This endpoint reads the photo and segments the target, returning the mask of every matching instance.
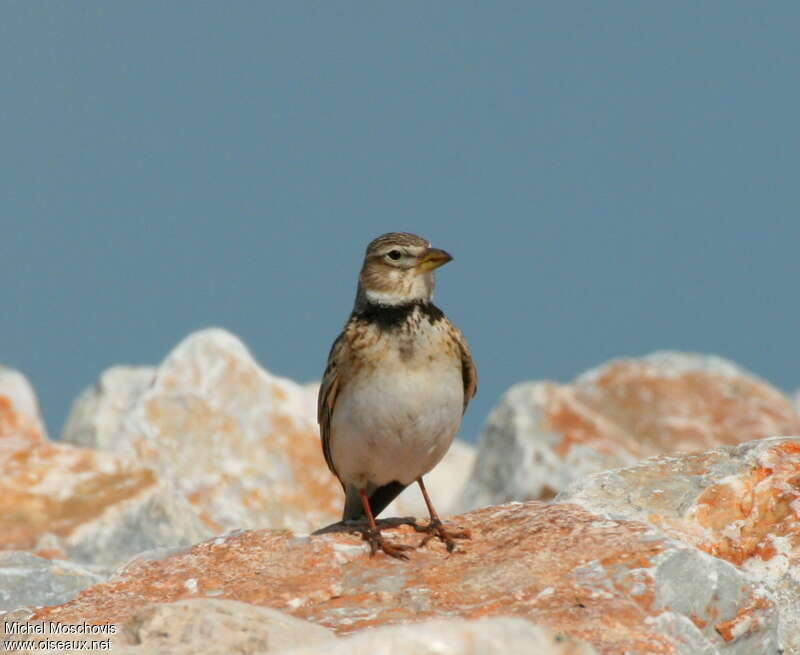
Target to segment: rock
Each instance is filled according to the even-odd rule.
[[[652,455],[695,451],[780,434],[800,433],[800,418],[785,395],[730,362],[716,357],[660,351],[640,359],[616,359],[579,377],[571,386],[545,382],[523,383],[511,388],[492,412],[480,440],[476,465],[463,495],[456,504],[458,510],[515,500],[550,499],[575,479],[601,470],[628,465]]]
[[[50,557],[66,557],[67,553],[61,539],[68,539],[87,524],[102,517],[111,507],[143,501],[157,486],[151,471],[112,455],[50,442],[45,436],[32,391],[22,376],[5,368],[0,378],[0,550],[33,550],[38,554]]]
[[[142,384],[149,373],[105,373],[96,396],[87,395],[77,405],[74,430],[67,430],[66,439],[79,440],[91,432],[95,443],[148,469],[187,500],[206,529],[215,534],[229,529],[267,526],[308,531],[338,519],[343,501],[341,488],[324,463],[315,416],[312,385],[305,387],[265,372],[236,337],[220,329],[209,329],[190,335],[174,349],[156,371],[149,384]],[[82,415],[82,408],[95,406],[98,413],[109,407],[106,418]],[[113,408],[123,405],[129,407],[122,418]]]
[[[753,654],[775,652],[776,615],[771,601],[747,582],[734,565],[666,536],[644,522],[608,520],[574,505],[528,502],[487,508],[455,518],[457,524],[471,530],[474,538],[450,556],[438,541],[411,553],[407,563],[378,555],[370,559],[363,539],[339,526],[311,537],[275,530],[248,531],[216,538],[156,560],[135,560],[115,577],[86,590],[67,604],[37,610],[30,620],[78,623],[85,619],[98,624],[123,624],[149,603],[198,598],[231,599],[286,612],[344,635],[370,627],[440,618],[520,617],[593,645],[601,653]],[[387,538],[416,545],[420,537],[410,526],[388,522]]]
[[[70,559],[104,565],[113,568],[143,552],[155,549],[185,547],[209,537],[213,534],[199,519],[190,503],[168,483],[162,483],[148,489],[133,500],[114,504],[105,512],[94,519],[78,527],[59,543]]]
[[[748,579],[764,585],[773,595],[781,613],[780,638],[786,653],[800,654],[800,471],[800,437],[763,439],[731,447],[720,447],[699,454],[655,457],[630,467],[600,473],[575,482],[558,496],[558,501],[573,502],[607,517],[648,521],[671,535],[739,567]]]
[[[153,381],[157,370],[153,367],[115,366],[104,371],[96,384],[86,390],[74,401],[62,435],[62,442],[104,450],[114,450],[114,440],[127,413],[134,402]]]
[[[452,512],[452,508],[465,486],[474,465],[476,451],[472,445],[456,439],[447,453],[437,466],[423,478],[433,504],[440,516],[446,516]],[[400,516],[409,516],[425,518],[429,515],[418,485],[413,484],[401,493],[382,513],[383,517]]]
[[[95,388],[85,391],[75,403],[64,435],[65,443],[51,443],[44,436],[34,394],[22,375],[4,369],[0,380],[0,510],[0,548],[27,549],[44,556],[117,566],[144,550],[186,546],[223,531],[245,527],[289,527],[306,532],[336,520],[341,512],[343,492],[323,461],[315,415],[317,384],[301,386],[264,372],[234,336],[214,328],[189,336],[156,368],[114,367],[103,374]],[[447,461],[428,482],[442,511],[466,474],[471,448],[455,446]],[[423,505],[415,488],[409,494],[416,509],[398,507],[410,515]]]
[[[0,611],[14,610],[26,606],[39,606],[60,604],[72,599],[78,592],[105,579],[105,576],[96,570],[66,561],[52,561],[21,551],[0,551]]]
[[[158,483],[152,471],[124,457],[49,441],[44,434],[35,397],[27,382],[20,374],[4,369],[0,374],[0,549],[24,549],[49,558],[71,559],[114,567],[141,551],[158,547],[189,545],[210,536],[210,531],[200,523],[188,501],[173,490],[168,483]]]
[[[189,499],[208,532],[217,533],[232,528],[283,527],[309,531],[339,518],[343,504],[341,489],[323,461],[316,422],[317,382],[301,386],[263,371],[237,338],[217,328],[192,334],[174,350],[160,367],[114,367],[104,372],[96,385],[84,391],[74,404],[62,440],[123,455],[157,472],[158,480],[166,480],[183,496]],[[440,514],[444,515],[463,486],[474,461],[474,447],[456,441],[441,464],[425,478]],[[405,491],[383,514],[427,516],[427,510],[416,486]]]
[[[312,646],[281,651],[280,655],[507,655],[517,653],[532,653],[536,655],[595,655],[598,651],[584,642],[575,640],[520,618],[508,617],[496,617],[470,621],[462,619],[433,620],[407,625],[382,627],[366,630],[356,635]]]
[[[587,643],[516,617],[497,617],[474,620],[456,619],[437,619],[402,625],[373,628],[348,637],[338,638],[330,630],[279,611],[231,600],[199,598],[145,606],[119,627],[111,638],[112,651],[120,655],[134,655],[157,652],[161,655],[191,655],[202,651],[206,655],[237,653],[272,653],[282,655],[484,655],[533,652],[537,655],[596,655],[597,651]],[[46,628],[43,634],[34,636],[37,641],[64,636]],[[59,651],[39,648],[34,652],[55,653]]]
[[[66,648],[48,648],[46,642],[58,639],[95,640],[107,643],[95,644],[95,648],[69,648],[69,650],[113,651],[119,655],[144,655],[152,653],[163,655],[192,655],[199,652],[209,655],[219,655],[276,652],[300,646],[314,648],[336,638],[330,630],[275,610],[236,601],[205,598],[196,598],[167,603],[149,604],[138,610],[123,624],[89,624],[82,622],[72,624],[46,623],[33,624],[29,622],[30,613],[14,612],[3,617],[4,623],[0,625],[0,636],[4,629],[6,638],[14,636],[35,641],[37,647],[22,652],[53,653],[63,652]],[[25,628],[34,625],[42,632],[25,633]]]
[[[123,626],[121,633],[131,645],[120,646],[121,639],[115,642],[114,652],[123,655],[135,655],[139,653],[158,653],[164,655],[190,655],[201,652],[205,655],[227,655],[231,653],[270,653],[302,645],[312,650],[336,637],[330,630],[272,609],[231,600],[200,598],[168,603],[149,605],[136,612]]]
[[[45,443],[13,450],[0,439],[0,549],[29,550],[41,556],[72,559],[114,567],[142,550],[164,546],[188,545],[209,536],[210,532],[196,517],[188,501],[170,491],[169,486],[157,483],[152,472],[114,455],[59,444]]]
[[[27,379],[19,371],[0,365],[0,439],[19,439],[31,443],[41,442],[46,439],[46,432],[34,391]]]

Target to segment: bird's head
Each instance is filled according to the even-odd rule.
[[[432,248],[428,241],[416,235],[408,233],[387,233],[375,239],[368,245],[359,278],[359,296],[357,301],[389,305],[400,305],[417,301],[427,301],[431,299],[434,286],[434,269],[452,260],[451,256],[443,250]]]

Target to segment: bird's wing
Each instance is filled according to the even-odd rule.
[[[454,331],[461,356],[462,377],[464,392],[464,404],[463,411],[465,412],[468,404],[477,391],[477,372],[475,364],[471,355],[470,349],[461,331],[454,327]]]
[[[326,368],[318,394],[318,420],[323,452],[327,465],[333,474],[339,477],[332,460],[330,446],[332,416],[340,387],[339,372],[339,363],[344,346],[344,333],[341,333],[334,342],[331,348]]]

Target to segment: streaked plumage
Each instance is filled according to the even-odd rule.
[[[459,429],[462,414],[476,389],[477,379],[474,363],[463,335],[431,301],[434,284],[434,269],[452,259],[446,252],[433,248],[423,238],[407,233],[389,233],[375,239],[367,248],[353,311],[343,331],[333,344],[319,394],[318,415],[324,455],[329,468],[340,481],[345,492],[344,520],[367,518],[376,534],[369,538],[374,552],[378,546],[393,556],[403,556],[381,538],[370,515],[378,515],[408,484],[418,481],[431,511],[432,527],[452,551],[453,541],[440,523],[423,487],[422,478],[441,460]],[[371,513],[364,506],[368,498]]]

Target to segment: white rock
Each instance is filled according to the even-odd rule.
[[[105,575],[95,567],[87,567],[68,561],[43,559],[26,552],[12,551],[0,551],[0,611],[8,611],[26,606],[30,607],[59,604],[69,601],[82,590],[105,579]]]
[[[323,642],[311,648],[305,647],[280,651],[275,655],[507,655],[529,653],[537,655],[595,655],[597,651],[589,645],[565,636],[521,618],[511,617],[497,617],[472,621],[461,619],[439,619],[410,624],[380,627],[362,631],[354,635],[333,641]]]
[[[644,357],[612,360],[579,376],[572,384],[525,382],[510,388],[490,415],[479,441],[475,467],[466,489],[454,507],[458,511],[515,500],[549,500],[573,480],[598,471],[631,464],[655,453],[700,452],[718,445],[731,444],[800,430],[800,416],[784,394],[731,362],[718,357],[674,352],[657,352]]]
[[[77,528],[72,534],[60,541],[70,558],[83,562],[89,562],[114,568],[140,553],[156,549],[186,547],[212,536],[212,531],[201,522],[190,503],[168,482],[164,482],[134,498],[110,506],[99,516]]]
[[[796,572],[800,566],[800,487],[797,482],[800,471],[800,437],[776,437],[712,449],[702,453],[652,457],[632,466],[597,473],[575,481],[556,498],[556,502],[573,503],[609,518],[650,522],[671,536],[718,556],[719,561],[737,572],[725,589],[721,586],[722,575],[715,572],[714,578],[720,586],[715,596],[728,601],[744,580],[767,591],[780,613],[778,638],[786,654],[800,655],[800,579]],[[701,582],[702,570],[690,574],[683,566],[673,566],[671,573],[665,570],[665,582],[658,603],[679,609],[686,616],[700,616],[714,590],[711,580]],[[731,629],[731,636],[747,633],[746,616]]]
[[[103,372],[95,385],[84,390],[74,402],[62,434],[62,441],[85,447],[99,448],[105,450],[114,450],[113,439],[116,437],[123,419],[135,401],[152,382],[157,370],[153,367],[114,366]]]
[[[42,438],[47,438],[46,430],[34,389],[24,375],[17,370],[0,365],[0,397],[5,397],[8,403],[18,418],[26,423],[23,427],[37,431]],[[0,436],[3,428],[0,424]]]
[[[460,512],[513,500],[548,499],[574,479],[621,463],[637,461],[621,444],[604,452],[579,444],[573,445],[565,455],[558,453],[556,448],[561,436],[547,427],[543,408],[553,395],[561,392],[553,384],[544,382],[527,382],[515,385],[504,394],[499,403],[491,412],[480,438],[474,467],[468,476],[466,486],[459,498],[454,501],[453,511]]]
[[[178,601],[144,606],[122,625],[111,626],[116,631],[109,636],[111,651],[118,655],[192,655],[199,653],[215,655],[270,653],[297,646],[307,646],[313,649],[335,638],[330,630],[272,609],[257,606],[235,600],[204,598],[193,598]],[[37,652],[58,654],[64,650],[37,650]],[[47,630],[40,640],[52,634],[52,630]],[[52,623],[46,623],[45,628],[51,627]]]
[[[188,655],[199,652],[209,655],[236,653],[272,652],[298,645],[315,647],[335,638],[330,630],[275,610],[232,600],[198,598],[148,606],[138,612],[124,625],[124,631],[137,646],[126,648],[114,648],[115,652],[128,653],[159,653],[163,655]]]
[[[160,482],[168,483],[190,506],[207,530],[214,534],[237,528],[288,528],[308,532],[337,520],[341,510],[341,488],[325,465],[320,445],[311,385],[303,386],[263,371],[239,339],[222,329],[210,328],[193,334],[183,340],[151,375],[150,369],[113,369],[102,376],[98,392],[85,394],[76,404],[75,416],[65,438],[98,445],[153,470]]]

